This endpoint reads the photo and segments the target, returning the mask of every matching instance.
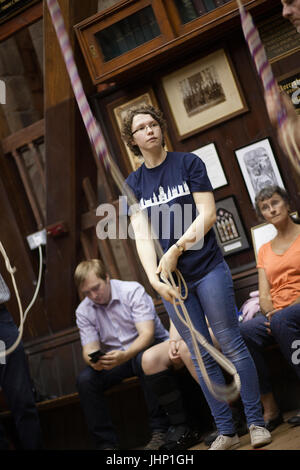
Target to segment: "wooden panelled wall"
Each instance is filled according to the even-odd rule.
[[[238,307],[244,301],[250,291],[256,289],[257,276],[254,267],[254,256],[251,244],[250,228],[258,223],[233,150],[266,137],[270,138],[279,169],[292,200],[293,209],[299,209],[299,199],[300,185],[291,166],[281,151],[267,116],[261,86],[244,41],[238,21],[212,32],[204,41],[201,37],[189,46],[181,48],[180,54],[170,54],[170,62],[165,58],[151,72],[143,73],[143,65],[139,70],[138,78],[96,94],[88,75],[78,44],[74,40],[73,25],[95,12],[97,0],[84,1],[60,0],[61,5],[74,48],[76,61],[87,92],[105,132],[109,146],[124,175],[129,173],[123,150],[118,143],[108,109],[109,105],[121,97],[126,101],[151,88],[168,122],[168,133],[174,150],[191,151],[211,142],[215,142],[229,185],[215,190],[216,201],[234,195],[250,244],[249,250],[226,257],[233,272],[241,269],[252,268],[245,279],[242,274],[234,276]],[[47,227],[63,220],[67,227],[67,233],[59,238],[48,238],[44,273],[44,287],[27,323],[24,336],[35,383],[41,393],[48,395],[62,395],[75,391],[75,378],[82,365],[78,333],[75,324],[74,310],[78,301],[73,281],[73,272],[76,265],[84,256],[80,239],[80,220],[82,213],[88,209],[82,183],[87,177],[97,192],[97,180],[94,159],[77,107],[48,13],[45,8],[44,13],[45,43],[45,129],[46,147]],[[181,141],[177,139],[169,107],[162,89],[161,77],[219,48],[225,48],[231,59],[250,111],[242,115]],[[1,239],[11,255],[13,264],[18,267],[17,280],[24,304],[28,304],[32,296],[38,266],[36,253],[30,252],[24,237],[36,230],[35,221],[13,159],[0,159],[0,191]],[[278,77],[295,69],[300,57],[299,52],[273,64],[273,70]],[[16,301],[13,297],[8,306],[18,323]],[[3,260],[0,260],[0,270],[4,269]],[[6,135],[1,127],[1,139]],[[100,187],[100,194],[107,192]],[[117,192],[112,184],[112,193]]]
[[[169,61],[166,57],[149,72],[145,73],[141,64],[137,78],[96,94],[91,82],[78,45],[74,39],[73,25],[95,12],[97,0],[83,1],[61,0],[60,2],[74,48],[76,61],[87,93],[94,105],[96,114],[103,126],[111,152],[126,177],[129,172],[123,149],[119,145],[108,109],[109,105],[119,98],[129,99],[151,88],[168,122],[168,133],[174,150],[191,151],[211,142],[215,143],[229,184],[216,190],[215,197],[217,201],[229,196],[234,196],[250,243],[249,249],[226,258],[233,272],[240,269],[253,268],[255,262],[251,242],[250,228],[258,223],[233,150],[266,137],[270,138],[279,169],[292,200],[293,209],[299,209],[299,197],[300,185],[291,166],[281,151],[266,113],[261,86],[242,35],[239,20],[218,28],[202,40],[202,36],[176,53],[171,53]],[[24,336],[25,341],[44,337],[45,342],[40,351],[47,349],[47,335],[59,334],[75,325],[74,311],[78,300],[73,281],[73,273],[76,265],[84,256],[80,239],[80,225],[82,213],[88,210],[82,182],[87,178],[97,193],[97,179],[93,154],[75,101],[48,12],[45,7],[44,12],[45,46],[45,134],[46,145],[47,227],[63,220],[67,228],[66,234],[57,238],[48,237],[45,255],[44,287],[28,321]],[[231,59],[250,111],[181,141],[177,139],[169,107],[163,92],[161,82],[161,77],[219,48],[225,48]],[[12,263],[18,267],[17,280],[25,306],[30,301],[34,288],[38,262],[36,254],[30,251],[26,244],[25,236],[35,231],[36,226],[14,162],[10,159],[0,159],[0,197],[1,225],[5,230],[1,238],[12,257]],[[294,70],[299,58],[299,52],[273,64],[273,68],[277,77]],[[18,311],[14,297],[8,305],[18,323]],[[244,299],[244,293],[238,299],[238,307]],[[0,265],[2,272],[4,267],[2,259]],[[116,190],[111,183],[112,194]]]
[[[198,43],[177,54],[176,59],[169,63],[165,60],[149,73],[149,69],[143,76],[143,66],[141,65],[137,79],[99,93],[94,98],[96,112],[101,118],[104,124],[108,142],[112,153],[126,177],[129,167],[124,150],[118,141],[111,111],[112,105],[119,100],[126,102],[151,89],[154,93],[159,105],[163,112],[168,124],[168,133],[173,149],[177,151],[192,151],[212,142],[215,144],[229,184],[214,191],[216,201],[230,196],[234,196],[249,242],[249,249],[226,257],[228,263],[233,272],[254,265],[255,261],[251,238],[251,227],[259,223],[252,205],[234,150],[268,137],[270,141],[285,186],[291,198],[293,209],[299,210],[300,181],[295,174],[293,168],[279,147],[275,133],[268,118],[264,100],[262,87],[252,61],[241,30],[240,24],[232,23],[231,27],[223,26],[223,34],[220,29],[216,33],[217,40],[211,40],[211,33],[209,42],[202,42],[200,35]],[[170,108],[164,93],[161,81],[162,77],[220,48],[224,48],[230,57],[249,110],[243,114],[192,136],[183,140],[178,140],[171,114]],[[276,77],[294,71],[300,58],[300,51],[274,63],[273,68]],[[277,8],[269,10],[268,16],[272,13],[279,11],[277,2]]]
[[[239,21],[235,20],[218,27],[207,36],[200,36],[190,44],[182,47],[177,53],[170,53],[170,58],[157,63],[151,72],[143,73],[143,65],[140,66],[138,77],[96,94],[74,35],[73,25],[95,12],[97,8],[96,0],[85,2],[72,2],[68,0],[61,0],[61,6],[74,48],[75,56],[86,91],[95,107],[95,113],[101,122],[112,153],[126,178],[128,171],[124,150],[119,145],[108,109],[109,105],[119,98],[129,99],[151,88],[168,122],[168,132],[173,149],[191,151],[211,142],[215,143],[229,184],[214,191],[217,201],[229,196],[234,196],[250,243],[249,249],[226,258],[232,270],[254,266],[254,255],[252,250],[250,228],[258,222],[233,150],[263,138],[269,137],[286,187],[291,195],[293,208],[297,209],[300,184],[296,180],[293,169],[281,151],[274,132],[268,119],[264,103],[262,89],[243,37]],[[40,315],[38,309],[32,326],[25,330],[24,340],[69,328],[75,324],[74,310],[78,300],[73,281],[73,272],[77,263],[84,255],[80,239],[80,216],[88,209],[83,187],[83,180],[88,177],[96,194],[97,192],[97,179],[93,154],[77,107],[48,12],[45,7],[44,14],[45,49],[45,117],[47,208],[46,227],[62,221],[66,224],[67,234],[58,238],[48,237],[44,277],[45,287],[41,301],[45,314]],[[246,113],[180,141],[176,137],[169,107],[162,89],[161,77],[219,48],[225,48],[230,57],[249,109]],[[9,248],[16,232],[11,223],[14,218],[16,227],[20,227],[22,243],[7,250],[15,255],[13,262],[18,268],[19,282],[25,305],[32,292],[36,276],[37,260],[36,253],[29,253],[24,237],[37,229],[13,161],[1,160],[1,174],[3,187],[2,210],[8,226],[3,240]],[[273,64],[273,68],[277,77],[293,70],[299,57],[299,52]],[[11,308],[17,321],[16,303],[12,299]],[[26,259],[31,267],[28,271],[24,269]],[[10,187],[17,196],[12,199]],[[118,194],[111,183],[112,193]],[[5,201],[11,205],[4,208]],[[10,213],[15,215],[10,222]],[[272,7],[267,14],[274,12]],[[276,2],[278,11],[280,2]]]

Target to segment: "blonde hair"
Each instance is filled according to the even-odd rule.
[[[98,259],[92,259],[90,260],[82,261],[77,267],[74,274],[74,280],[76,285],[79,290],[81,285],[84,281],[85,281],[88,275],[91,271],[99,278],[103,280],[106,280],[107,274],[108,274],[102,261]]]

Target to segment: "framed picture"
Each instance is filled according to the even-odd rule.
[[[115,132],[116,137],[122,149],[127,160],[127,168],[129,172],[137,170],[143,162],[143,158],[135,155],[123,141],[121,135],[122,122],[127,113],[131,108],[143,105],[149,105],[158,106],[156,98],[152,89],[151,88],[140,92],[140,94],[130,97],[122,97],[108,104],[107,107]],[[165,133],[166,148],[171,151],[171,144],[168,136]]]
[[[176,127],[178,140],[183,139],[198,132],[213,126],[240,114],[248,110],[239,84],[229,57],[222,48],[180,69],[173,72],[162,78],[162,84]]]
[[[235,151],[236,156],[253,206],[255,205],[255,196],[264,186],[275,185],[284,188],[284,185],[268,138],[264,139],[246,146]]]
[[[249,248],[249,244],[234,199],[232,196],[216,202],[216,207],[217,219],[214,228],[217,240],[224,256],[226,256]]]
[[[251,228],[251,234],[253,247],[256,261],[257,264],[257,255],[259,250],[262,245],[272,240],[277,234],[277,230],[273,224],[269,223],[263,223],[256,226],[252,227]],[[298,216],[298,212],[294,212],[290,214],[291,216],[297,218]]]
[[[196,150],[193,150],[192,153],[198,155],[205,164],[208,176],[212,185],[213,189],[219,188],[228,184],[221,162],[214,143],[209,144],[204,146]]]
[[[295,109],[298,115],[300,115],[300,68],[278,78],[278,84],[281,91],[286,93],[290,98]]]
[[[257,22],[257,26],[261,40],[265,48],[267,57],[270,63],[275,62],[294,53],[300,49],[300,38],[295,27],[290,22],[283,18],[281,12],[278,12],[272,15],[268,15],[267,19]]]

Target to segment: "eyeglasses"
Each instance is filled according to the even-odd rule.
[[[147,124],[144,126],[139,127],[139,128],[132,132],[132,136],[137,133],[142,133],[146,132],[146,131],[148,127],[152,130],[153,130],[159,127],[159,124],[157,122],[153,122],[149,124]]]

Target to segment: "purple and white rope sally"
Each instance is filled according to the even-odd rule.
[[[236,0],[239,7],[242,29],[251,54],[256,66],[257,71],[261,79],[266,93],[271,91],[275,101],[278,125],[278,126],[282,131],[284,141],[288,156],[298,172],[300,172],[300,152],[296,144],[294,136],[294,130],[290,128],[287,118],[287,112],[282,100],[277,83],[274,77],[272,69],[267,57],[265,49],[263,45],[258,31],[254,24],[252,17],[249,12],[245,10],[241,0]]]
[[[103,162],[107,169],[109,165],[109,156],[107,147],[102,134],[96,121],[91,111],[90,106],[87,100],[74,58],[69,38],[65,26],[63,17],[57,0],[47,0],[47,4],[62,52],[73,89],[82,117],[90,139],[95,149],[98,158],[103,161]]]

